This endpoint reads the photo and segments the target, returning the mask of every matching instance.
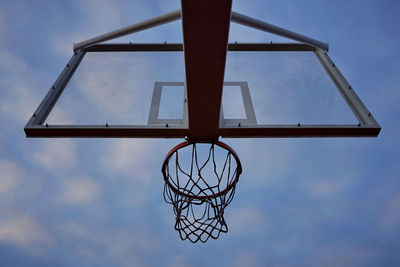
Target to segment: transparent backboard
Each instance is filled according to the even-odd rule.
[[[101,44],[89,47],[75,54],[28,123],[25,129],[27,136],[38,137],[185,137],[189,135],[188,109],[192,100],[187,98],[187,89],[185,83],[185,60],[182,44]],[[304,44],[271,44],[229,44],[227,54],[221,106],[219,131],[221,137],[274,137],[375,136],[379,133],[380,127],[325,52],[312,46]],[[207,109],[206,102],[203,110]]]
[[[179,81],[184,81],[185,75],[183,52],[91,52],[86,54],[46,121],[50,125],[106,125],[147,125],[155,86],[158,81],[170,82]],[[183,119],[184,86],[162,86],[161,91],[159,118]]]
[[[244,52],[230,51],[227,57],[225,76],[225,81],[243,81],[247,82],[256,116],[257,124],[264,125],[271,124],[275,125],[282,124],[354,124],[359,122],[347,104],[334,83],[321,64],[314,52],[306,51],[268,51]],[[230,115],[230,119],[234,119],[233,112],[237,113],[245,108],[242,97],[238,94],[239,90],[225,86],[224,88],[223,107],[229,107],[230,112],[223,112]]]
[[[110,52],[106,53],[92,52],[86,55],[62,94],[46,121],[49,125],[99,125],[107,123],[111,125],[147,125],[156,83],[161,83],[158,120],[183,120],[184,100],[184,82],[185,76],[183,52]],[[247,83],[256,119],[248,124],[328,124],[353,124],[358,123],[356,118],[313,52],[276,52],[235,52],[228,52],[225,75],[225,85],[223,90],[222,111],[224,119],[241,120],[246,119],[245,106],[241,90],[240,82]]]

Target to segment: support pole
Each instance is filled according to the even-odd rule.
[[[132,25],[86,40],[73,45],[73,50],[75,51],[88,46],[106,41],[133,33],[142,31],[154,27],[168,23],[176,20],[181,19],[181,10],[175,10],[175,11]],[[263,31],[282,36],[291,39],[313,45],[326,51],[330,50],[328,44],[317,40],[291,31],[253,18],[236,12],[232,12],[231,21],[240,24]]]
[[[73,45],[73,50],[76,51],[80,49],[88,46],[94,44],[106,41],[112,39],[120,37],[133,33],[141,31],[157,26],[171,22],[177,20],[181,18],[181,10],[176,10],[166,14],[135,24],[101,35]]]
[[[274,34],[287,38],[302,42],[313,45],[326,51],[330,50],[328,44],[306,36],[297,33],[268,23],[240,14],[236,12],[232,12],[231,21],[236,23]]]
[[[184,49],[186,76],[186,86],[188,101],[189,141],[214,141],[218,140],[219,134],[219,125],[222,95],[225,67],[231,12],[232,0],[203,0],[199,1],[187,0],[181,0],[184,44]]]

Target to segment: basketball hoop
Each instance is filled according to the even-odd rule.
[[[220,142],[212,143],[190,143],[186,141],[173,148],[167,155],[162,166],[162,172],[165,180],[164,193],[164,198],[166,202],[173,205],[173,209],[176,216],[176,222],[174,227],[179,233],[182,240],[188,239],[195,244],[198,241],[205,242],[210,238],[217,239],[221,232],[227,233],[228,228],[223,216],[224,210],[232,200],[235,192],[235,187],[242,171],[242,167],[239,158],[233,149],[224,143]],[[180,158],[178,154],[191,153],[191,160],[183,161],[189,157],[184,157]],[[202,149],[206,146],[206,150]]]
[[[168,153],[162,165],[162,171],[165,182],[163,195],[166,202],[172,204],[176,219],[175,228],[183,240],[188,239],[192,242],[206,242],[210,237],[215,239],[228,230],[224,217],[224,211],[233,199],[237,182],[242,171],[240,160],[232,148],[218,140],[222,138],[378,137],[381,127],[328,55],[328,44],[303,35],[233,11],[231,1],[206,1],[181,1],[181,9],[94,37],[73,46],[74,53],[24,128],[27,137],[82,138],[188,138],[188,142],[180,143]],[[272,111],[267,114],[253,105],[252,96],[257,96],[257,103],[277,101],[277,107],[287,103],[297,108],[306,104],[295,100],[304,95],[292,97],[292,92],[304,92],[317,96],[322,92],[304,91],[303,88],[321,88],[337,91],[347,106],[343,110],[339,98],[332,99],[338,106],[337,119],[350,119],[350,110],[355,116],[353,122],[338,124],[331,120],[331,112],[323,107],[317,111],[320,123],[299,122],[309,112],[305,108],[301,114],[289,113],[292,123],[282,120],[282,109],[271,107]],[[168,23],[182,18],[182,43],[103,43],[110,40]],[[297,41],[286,43],[229,43],[229,30],[232,22]],[[97,101],[96,106],[86,102],[75,101],[75,97],[61,97],[66,93],[86,96],[87,86],[75,86],[89,80],[107,97],[107,101]],[[223,97],[227,93],[232,104],[238,103],[244,112],[232,113],[224,108]],[[285,82],[285,73],[274,67],[274,61],[296,74],[295,81]],[[96,116],[83,123],[80,110],[73,109],[75,102]],[[272,93],[286,92],[282,98],[273,99],[264,85],[278,84],[270,89]],[[141,68],[144,62],[161,68]],[[120,106],[120,95],[130,100]],[[243,64],[234,63],[238,56],[243,59]],[[126,118],[127,124],[119,124],[121,118]],[[107,75],[98,75],[112,71],[112,79]],[[230,88],[241,89],[239,94],[235,93]],[[289,51],[292,55],[302,53],[301,57],[287,55]],[[259,57],[251,56],[255,51]],[[142,59],[143,53],[149,56]],[[106,112],[111,108],[113,112]]]

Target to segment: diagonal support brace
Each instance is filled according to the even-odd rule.
[[[330,50],[328,44],[309,37],[305,36],[283,28],[270,24],[260,20],[255,19],[251,17],[243,15],[239,13],[232,11],[231,17],[231,21],[236,23],[263,31],[278,35],[284,37],[298,41],[313,45],[326,51]]]

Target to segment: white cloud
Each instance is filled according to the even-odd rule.
[[[35,198],[40,196],[42,188],[43,182],[44,177],[35,171],[31,170],[27,172],[26,166],[17,161],[13,161],[6,159],[0,159],[0,195],[1,199],[2,199],[0,203],[2,206],[1,212],[3,213],[14,210],[16,205],[18,206],[19,201],[23,201]]]
[[[331,197],[342,192],[348,188],[354,181],[354,176],[347,174],[348,175],[337,176],[333,176],[326,178],[318,180],[314,179],[307,185],[307,189],[312,196],[320,198],[323,197]]]
[[[31,217],[26,215],[21,215],[8,219],[0,219],[0,242],[7,242],[24,247],[33,246],[39,244],[43,244],[51,242],[51,239],[41,226]]]
[[[286,141],[277,139],[265,140],[261,142],[259,140],[243,139],[236,141],[231,141],[231,145],[239,155],[243,168],[243,173],[239,182],[239,184],[246,183],[255,186],[271,184],[284,181],[288,170],[287,165],[292,159],[294,151]],[[244,177],[248,177],[248,179],[244,179]]]
[[[51,170],[75,166],[77,161],[76,145],[75,141],[67,139],[50,139],[44,141],[42,146],[42,150],[35,153],[34,155],[34,159],[45,168]]]
[[[154,166],[151,167],[153,157],[151,156],[154,152],[153,143],[143,139],[137,140],[125,140],[115,140],[111,145],[110,151],[104,159],[104,163],[112,172],[122,174],[144,182],[147,182],[153,179],[152,175]]]
[[[20,57],[8,51],[4,50],[0,50],[0,56],[1,54],[0,61],[0,66],[10,74],[16,78],[18,77],[17,81],[17,82],[22,80],[20,76],[19,78],[18,76],[25,73],[28,72],[28,66],[26,62]],[[23,77],[26,78],[28,77]]]
[[[184,267],[191,266],[188,263],[187,259],[183,256],[173,256],[172,258],[167,265],[169,267]]]
[[[266,219],[265,220],[264,214],[260,211],[258,207],[254,206],[248,206],[246,207],[236,208],[226,212],[226,220],[228,225],[231,230],[231,233],[243,233],[251,231],[256,231],[262,226]]]
[[[131,18],[150,17],[150,8],[148,4],[135,4],[134,8],[124,5],[116,5],[115,3],[105,0],[89,0],[85,1],[77,1],[75,2],[82,14],[85,14],[85,19],[80,25],[80,27],[69,33],[65,32],[53,40],[53,47],[55,51],[64,56],[70,56],[72,52],[72,44],[77,43],[102,34],[139,22]]]
[[[140,231],[124,230],[113,228],[104,228],[98,225],[89,227],[75,222],[67,222],[56,227],[57,230],[62,237],[64,242],[70,239],[74,244],[79,243],[83,245],[78,246],[74,246],[74,250],[71,256],[73,257],[77,255],[85,257],[95,262],[98,262],[105,258],[109,260],[113,260],[118,263],[117,266],[146,266],[146,259],[142,256],[150,250],[153,252],[160,250],[160,243],[156,235],[154,235],[152,231],[145,230],[141,227]]]
[[[6,113],[12,114],[16,116],[20,121],[26,122],[29,118],[30,114],[33,112],[36,101],[35,102],[32,96],[27,89],[27,87],[21,86],[22,87],[18,87],[14,88],[13,95],[14,93],[15,97],[12,101],[16,101],[15,102],[7,101],[9,102],[4,102],[0,103],[0,110]]]
[[[64,191],[62,195],[64,201],[70,204],[78,205],[88,203],[96,199],[100,192],[100,188],[98,184],[92,179],[88,177],[80,177],[74,178],[65,181],[64,186]]]
[[[65,32],[56,37],[53,41],[53,47],[55,51],[64,56],[72,56],[72,47],[73,43],[79,42],[110,31],[116,29],[120,23],[122,15],[119,9],[119,5],[116,5],[112,2],[104,0],[88,0],[86,1],[76,1],[76,5],[79,6],[79,10],[85,15],[84,23],[80,25],[80,27],[69,33]]]
[[[53,39],[53,45],[54,51],[64,56],[70,56],[72,52],[72,44],[80,42],[96,36],[110,32],[151,18],[158,15],[180,8],[180,2],[176,0],[172,1],[165,1],[159,0],[150,4],[145,1],[128,2],[123,5],[116,4],[107,0],[89,0],[85,1],[74,1],[75,4],[80,11],[85,16],[79,26],[71,30],[71,32],[64,32]],[[134,34],[133,38],[130,37],[123,37],[125,42],[127,38],[130,40],[140,39],[140,36]],[[121,42],[121,39],[116,41],[117,42]]]
[[[387,201],[385,205],[382,210],[382,214],[379,220],[379,226],[383,229],[388,230],[392,230],[395,228],[400,226],[400,214],[399,210],[400,204],[400,194],[398,194]]]
[[[21,58],[9,52],[0,50],[0,69],[3,69],[6,73],[5,77],[0,83],[1,84],[8,89],[9,95],[3,98],[0,102],[0,111],[10,114],[14,117],[25,123],[29,118],[31,113],[32,113],[37,102],[32,93],[37,84],[36,80],[29,69],[26,62]]]
[[[76,124],[71,115],[71,112],[67,110],[59,105],[56,105],[54,109],[51,111],[46,120],[46,124],[47,123],[50,125],[55,125],[57,124],[62,125],[60,124],[67,125],[71,125]]]
[[[71,257],[76,257],[88,259],[93,262],[101,262],[102,258],[107,255],[103,251],[99,252],[100,247],[107,241],[106,232],[102,231],[101,235],[94,233],[94,229],[87,228],[80,224],[71,220],[70,222],[64,222],[60,224],[55,227],[58,236],[60,236],[65,243],[68,239],[72,239],[74,246],[74,253],[71,253]],[[93,246],[87,244],[94,244],[97,249],[93,249]]]
[[[79,1],[80,6],[84,11],[84,12],[87,17],[87,21],[89,26],[91,27],[108,28],[112,29],[113,25],[117,25],[121,23],[122,13],[124,9],[122,5],[114,5],[116,4],[107,0],[88,0],[83,3]]]
[[[149,250],[156,251],[159,249],[159,243],[153,234],[145,231],[143,232],[135,232],[124,231],[116,233],[113,237],[109,239],[109,243],[107,246],[108,252],[112,258],[114,258],[120,264],[123,266],[148,266],[147,261],[143,258],[142,254]],[[134,233],[135,237],[131,237]],[[135,251],[135,253],[131,252]]]
[[[232,266],[239,266],[237,267],[245,266],[249,267],[254,266],[261,266],[264,264],[261,264],[258,260],[257,256],[253,253],[249,252],[243,252],[238,255],[236,255],[232,264]]]
[[[312,266],[366,266],[370,264],[376,259],[377,253],[375,249],[373,248],[364,247],[355,245],[351,245],[347,243],[329,243],[331,244],[322,245],[315,247],[313,252],[309,260]]]
[[[2,160],[4,161],[0,161],[0,194],[12,191],[18,185],[20,181],[20,170],[18,165],[12,162],[7,160]]]

